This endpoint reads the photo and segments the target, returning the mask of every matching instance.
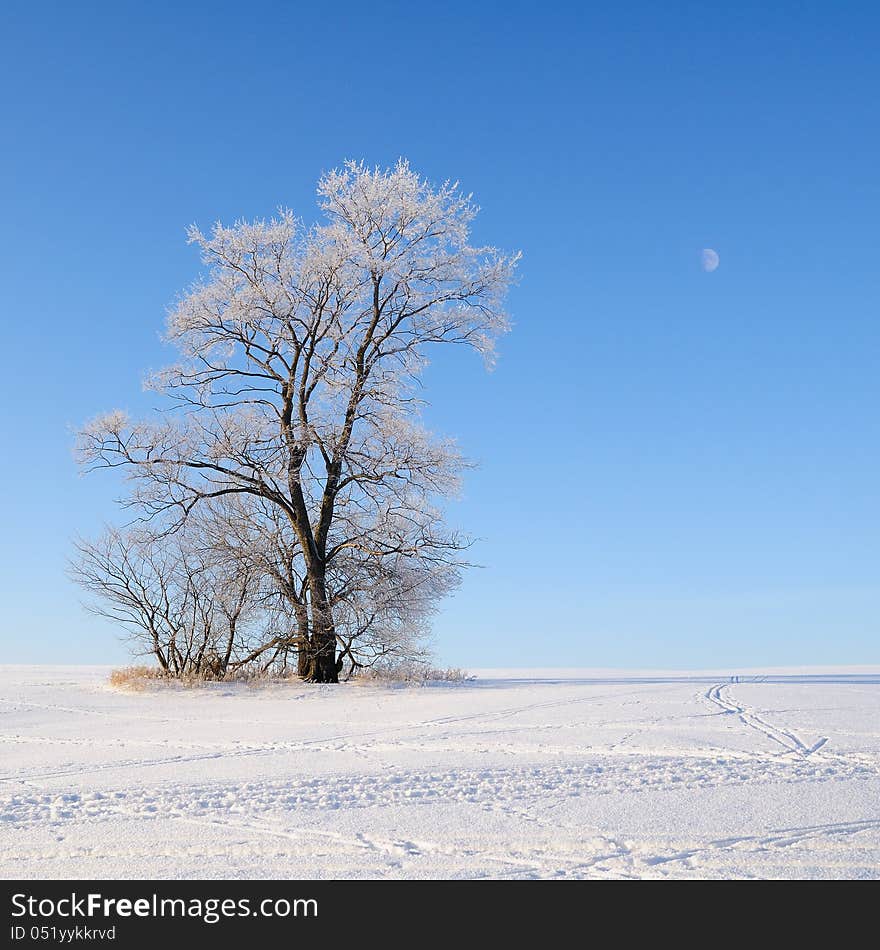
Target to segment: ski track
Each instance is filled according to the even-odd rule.
[[[746,726],[759,732],[780,745],[788,752],[807,757],[821,749],[828,741],[828,737],[821,737],[808,747],[793,731],[771,724],[760,716],[751,708],[729,698],[729,683],[721,683],[713,686],[705,693],[705,698],[726,713],[736,714]]]

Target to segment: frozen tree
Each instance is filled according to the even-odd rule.
[[[344,502],[338,506],[328,558],[327,590],[339,647],[338,661],[348,662],[349,673],[382,661],[417,660],[426,656],[427,623],[439,600],[458,584],[462,565],[457,555],[465,543],[455,535],[435,533],[429,548],[427,530],[433,526],[398,517],[389,526],[381,522],[368,527],[355,521],[351,506]],[[290,655],[296,655],[298,673],[305,674],[308,660],[309,613],[307,576],[301,550],[281,509],[261,498],[245,494],[202,501],[200,520],[204,542],[250,575],[264,579],[259,600],[267,617],[264,640],[249,643],[245,663],[286,671]]]
[[[322,176],[317,189],[324,220],[308,229],[286,210],[273,220],[214,227],[210,235],[192,227],[189,239],[200,247],[209,273],[180,299],[169,315],[166,337],[180,349],[181,362],[156,375],[150,384],[176,401],[179,411],[160,422],[134,422],[117,411],[94,421],[82,431],[78,447],[86,466],[123,466],[135,482],[130,504],[182,522],[206,500],[235,495],[257,498],[280,514],[293,565],[288,591],[298,589],[300,673],[313,682],[336,682],[344,657],[351,658],[350,635],[383,602],[385,629],[403,625],[452,582],[460,539],[444,530],[435,502],[455,489],[463,462],[451,443],[433,438],[419,422],[415,385],[432,344],[452,343],[474,348],[491,365],[495,340],[509,326],[503,304],[519,256],[469,244],[469,229],[477,209],[454,183],[432,187],[402,161],[387,171],[352,163]],[[371,591],[363,587],[370,576],[379,579]]]

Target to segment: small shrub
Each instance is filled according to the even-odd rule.
[[[362,684],[426,686],[436,683],[459,684],[471,681],[475,678],[460,668],[437,669],[417,662],[404,662],[392,665],[369,667],[358,670],[352,677],[352,682]]]
[[[242,683],[255,686],[266,684],[279,683],[302,682],[294,669],[290,669],[282,671],[256,669],[252,667],[243,667],[236,670],[228,672],[223,679],[222,683]]]
[[[277,671],[268,671],[251,668],[243,668],[229,672],[219,680],[209,668],[201,672],[176,675],[156,666],[134,665],[111,671],[109,680],[110,686],[116,689],[128,691],[142,691],[149,688],[161,687],[194,688],[238,684],[256,687],[264,685],[302,683],[295,670]],[[418,686],[428,686],[434,684],[461,684],[474,680],[474,676],[459,668],[441,669],[413,661],[361,668],[349,680],[355,685]]]
[[[175,674],[164,670],[159,667],[139,666],[132,666],[111,671],[110,685],[115,688],[133,691],[141,691],[147,688],[157,686],[174,686],[192,688],[201,687],[213,682],[217,682],[217,678],[209,668],[199,672],[191,672],[180,674]]]
[[[112,670],[109,680],[111,686],[118,689],[139,691],[144,689],[149,685],[158,681],[168,682],[173,678],[159,667],[137,666],[131,666]]]
[[[149,688],[162,686],[192,688],[238,684],[253,686],[269,685],[279,683],[301,682],[294,669],[282,672],[245,668],[227,672],[222,679],[217,676],[215,670],[207,668],[199,673],[194,672],[176,675],[157,666],[152,667],[136,665],[113,670],[108,681],[113,688],[130,691],[142,691]]]

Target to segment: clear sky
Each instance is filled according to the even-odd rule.
[[[198,255],[184,241],[185,225],[268,215],[281,203],[311,219],[317,175],[350,157],[387,165],[402,155],[430,179],[459,178],[482,207],[476,238],[524,252],[521,283],[509,299],[515,325],[492,375],[462,351],[440,356],[428,373],[429,423],[480,461],[450,519],[482,539],[472,554],[481,563],[436,621],[437,653],[444,664],[708,667],[880,662],[878,567],[880,211],[880,9],[873,3],[421,3],[213,3],[10,3],[0,22],[0,312],[3,320],[0,662],[119,661],[126,655],[109,627],[83,613],[63,570],[73,533],[93,534],[114,514],[110,476],[78,477],[71,457],[72,429],[100,411],[120,406],[138,415],[156,402],[140,389],[141,376],[174,356],[158,339],[167,303],[199,273]],[[699,266],[706,246],[721,256],[713,274]]]

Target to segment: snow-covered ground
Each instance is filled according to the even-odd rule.
[[[0,876],[45,878],[608,877],[880,877],[880,668],[771,672],[696,674],[619,674],[585,671],[483,671],[472,684],[421,688],[278,686],[256,688],[223,686],[126,694],[109,688],[104,668],[0,666]]]

